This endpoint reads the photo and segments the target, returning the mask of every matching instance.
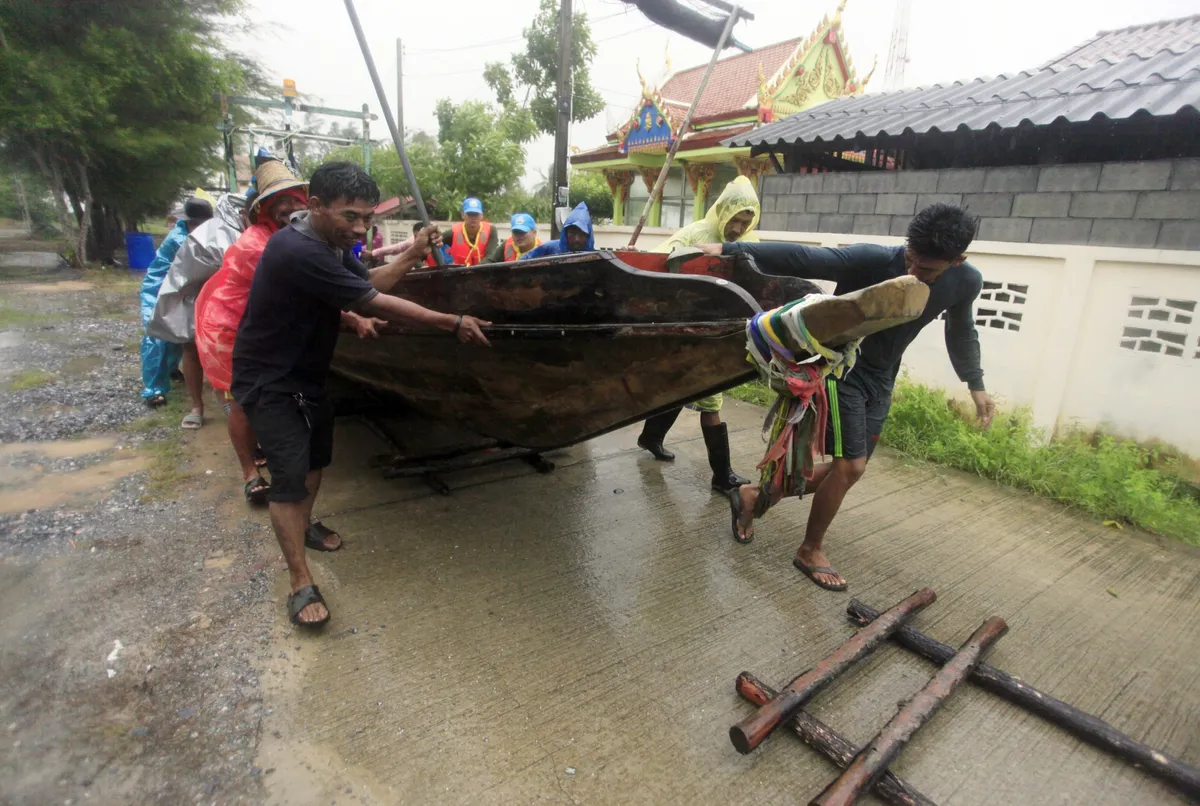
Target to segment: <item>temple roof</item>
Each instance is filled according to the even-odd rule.
[[[760,64],[764,74],[770,76],[777,72],[804,41],[806,37],[798,37],[722,59],[717,63],[694,116],[694,122],[702,123],[706,120],[752,113],[756,103]],[[699,85],[707,65],[701,65],[677,72],[665,82],[660,91],[669,104],[680,107],[685,113]]]

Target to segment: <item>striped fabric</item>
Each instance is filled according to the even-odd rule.
[[[747,323],[748,360],[756,365],[763,379],[778,395],[764,422],[763,431],[768,447],[759,466],[762,490],[767,493],[758,499],[763,510],[787,496],[804,494],[803,480],[812,478],[814,461],[825,451],[823,443],[830,402],[826,392],[826,379],[831,390],[836,390],[836,380],[854,366],[861,339],[833,351],[815,340],[805,327],[803,313],[806,306],[828,296],[811,295],[781,307],[757,315]],[[835,419],[835,444],[840,430]]]

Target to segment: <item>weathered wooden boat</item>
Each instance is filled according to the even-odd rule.
[[[493,323],[487,330],[491,348],[463,345],[445,333],[389,326],[377,340],[340,339],[333,366],[335,373],[376,391],[399,397],[424,415],[454,422],[501,444],[543,451],[574,444],[717,391],[725,390],[755,377],[755,370],[746,360],[744,325],[754,314],[821,290],[809,281],[763,274],[749,257],[698,257],[668,271],[665,254],[599,251],[510,263],[410,272],[392,292],[435,310],[468,312]]]
[[[762,310],[817,290],[813,284],[792,278],[765,276],[747,259],[705,258],[677,274],[665,272],[665,255],[628,254],[654,272],[635,268],[613,252],[600,251],[511,263],[412,272],[392,292],[436,310],[469,312],[494,323],[487,331],[492,347],[464,346],[448,335],[390,326],[378,340],[340,339],[333,367],[338,374],[378,391],[397,395],[423,414],[459,422],[477,433],[506,444],[544,450],[575,443],[755,377],[745,358],[744,321]]]

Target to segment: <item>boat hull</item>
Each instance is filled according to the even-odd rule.
[[[669,273],[637,270],[607,251],[543,260],[411,273],[392,292],[432,309],[469,312],[494,323],[488,330],[491,347],[464,345],[446,334],[390,327],[378,340],[362,340],[343,334],[332,366],[337,374],[377,391],[399,396],[423,414],[456,422],[505,444],[543,450],[574,444],[755,377],[746,359],[744,326],[747,319],[762,309],[756,298],[732,281],[735,268],[731,259],[716,259],[729,275]],[[787,278],[798,297],[815,289],[810,283]]]

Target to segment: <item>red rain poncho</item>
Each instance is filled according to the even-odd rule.
[[[267,242],[277,228],[269,219],[249,226],[226,252],[220,269],[206,282],[196,300],[195,307],[196,328],[195,341],[204,374],[215,390],[229,391],[232,380],[232,355],[237,331],[247,303],[253,276]]]

